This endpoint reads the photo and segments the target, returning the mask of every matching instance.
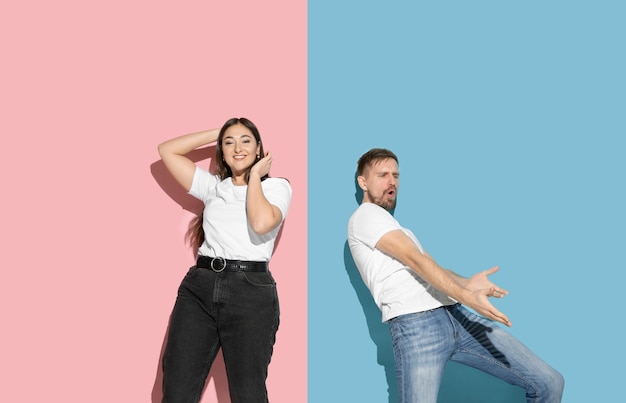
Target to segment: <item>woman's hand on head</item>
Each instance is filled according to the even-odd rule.
[[[265,155],[254,164],[251,168],[250,172],[256,174],[261,178],[266,175],[268,175],[271,167],[272,160],[272,156],[270,152],[265,152]]]

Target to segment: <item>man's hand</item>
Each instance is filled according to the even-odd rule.
[[[498,271],[500,267],[495,266],[487,270],[477,273],[468,279],[464,287],[470,291],[474,291],[484,289],[492,289],[492,295],[488,295],[498,298],[501,298],[508,294],[508,291],[497,286],[488,279],[488,276]]]
[[[472,293],[472,301],[466,304],[474,309],[480,314],[488,318],[499,322],[510,327],[511,323],[508,318],[491,304],[488,298],[491,297],[501,298],[508,294],[508,291],[499,287],[490,281],[488,276],[498,271],[499,267],[495,266],[491,268],[478,273],[469,278],[463,286]]]
[[[465,304],[473,309],[478,313],[489,319],[499,322],[509,327],[512,325],[508,317],[501,312],[490,303],[489,298],[497,295],[501,295],[499,291],[494,287],[487,288],[474,290],[471,295],[470,301],[466,301]]]
[[[466,292],[470,295],[466,296],[462,303],[472,308],[482,315],[492,320],[495,320],[508,326],[512,325],[506,316],[500,312],[489,302],[488,298],[491,297],[501,298],[508,294],[508,291],[499,287],[490,281],[488,276],[496,272],[499,268],[495,266],[487,270],[478,273],[469,278],[463,277],[449,269],[445,269],[447,274],[463,287]]]

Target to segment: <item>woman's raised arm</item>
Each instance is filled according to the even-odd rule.
[[[195,163],[185,155],[200,147],[217,141],[220,129],[211,129],[209,130],[183,135],[166,141],[158,145],[158,150],[162,160],[168,170],[185,190],[189,191],[191,187],[196,167]]]
[[[281,223],[283,218],[280,210],[277,206],[270,204],[263,192],[261,184],[261,179],[264,175],[268,174],[271,166],[272,158],[272,154],[266,151],[266,155],[262,158],[251,168],[248,183],[246,203],[246,209],[250,225],[254,232],[258,234],[264,234],[269,232],[275,228]]]

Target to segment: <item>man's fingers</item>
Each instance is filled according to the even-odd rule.
[[[484,271],[484,272],[486,275],[490,275],[498,271],[499,269],[499,267],[497,266],[495,266],[491,268]]]
[[[492,296],[498,298],[502,298],[509,293],[507,292],[509,291],[499,288],[494,288],[492,294]]]
[[[511,326],[511,323],[507,316],[498,311],[494,311],[493,313],[492,311],[492,319],[497,321],[509,327]]]

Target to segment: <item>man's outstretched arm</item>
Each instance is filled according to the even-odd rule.
[[[478,273],[467,280],[452,271],[441,268],[430,256],[422,254],[414,242],[401,230],[393,230],[382,236],[376,245],[377,249],[401,262],[412,269],[422,278],[437,289],[489,319],[497,321],[511,327],[510,319],[491,304],[488,297],[494,296],[501,297],[508,292],[498,287],[487,279],[488,275],[496,271],[497,267]]]

